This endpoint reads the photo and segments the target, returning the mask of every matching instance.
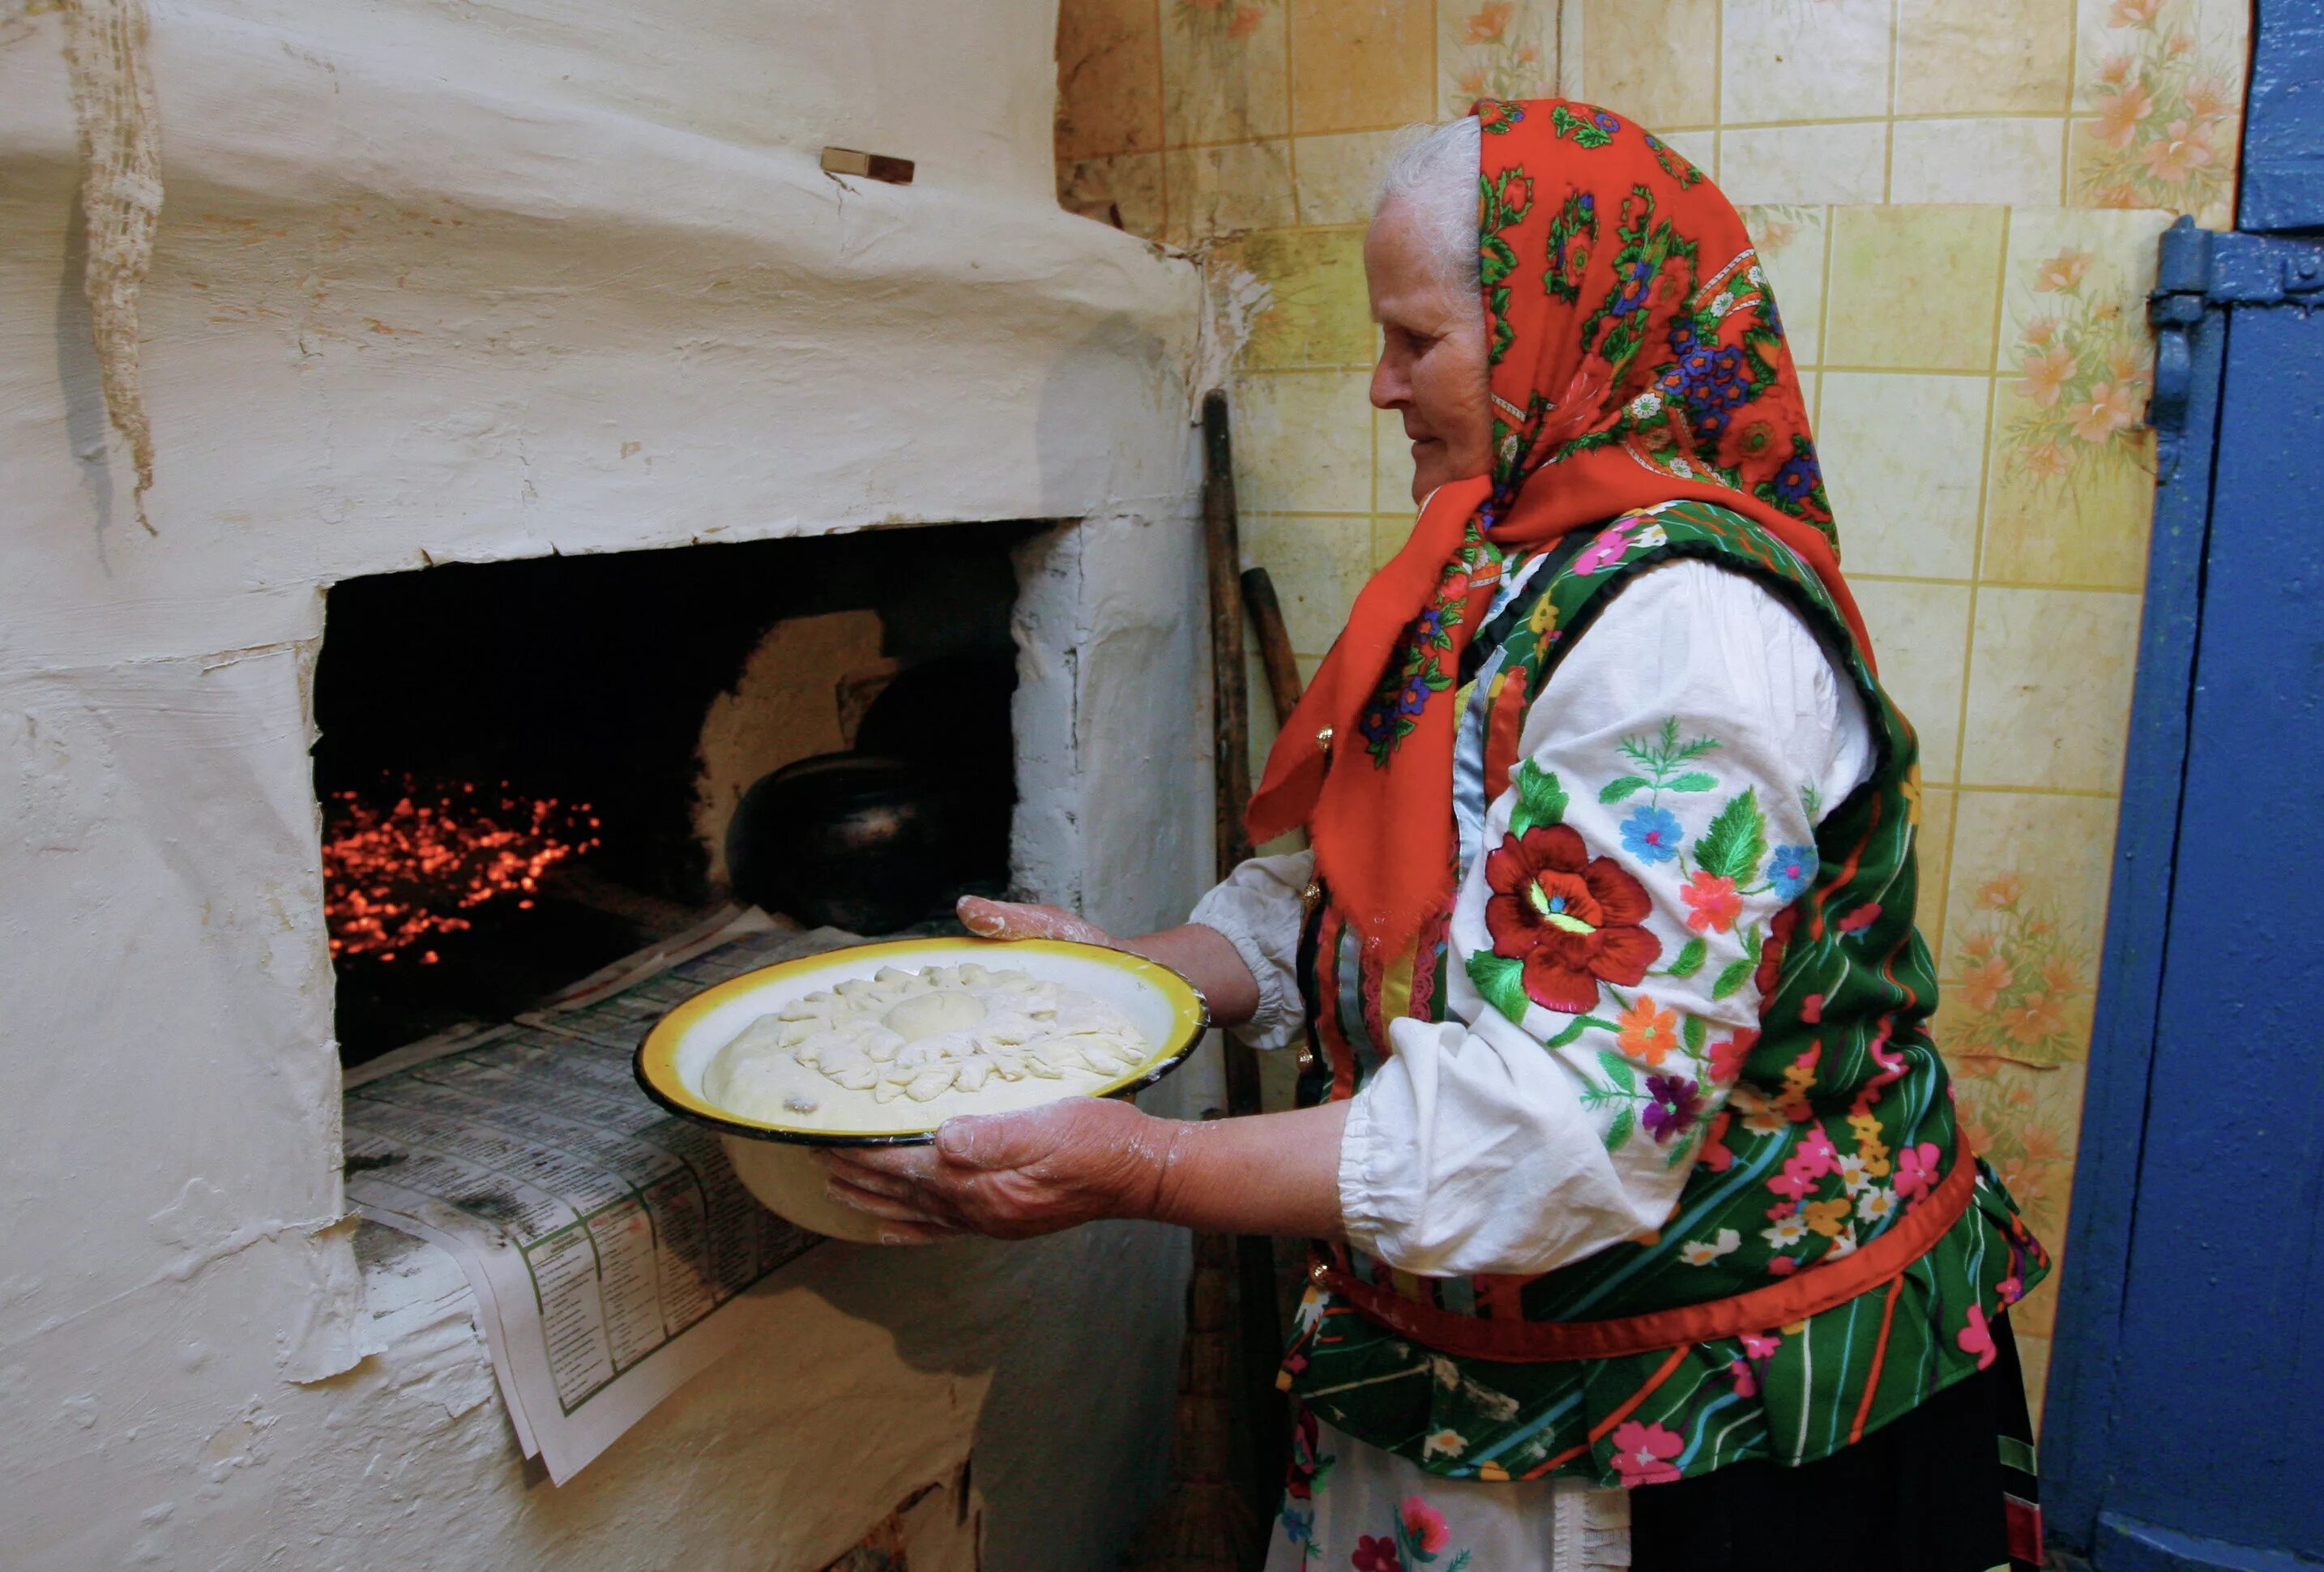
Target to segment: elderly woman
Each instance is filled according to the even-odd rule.
[[[960,1230],[1018,1237],[1111,1216],[1317,1240],[1283,1380],[1300,1405],[1294,1469],[1270,1567],[1974,1571],[2040,1557],[2023,1390],[2004,1311],[2048,1270],[2006,1193],[1962,1145],[1929,1028],[1936,985],[1916,920],[1917,739],[1884,689],[1844,581],[1804,405],[1769,286],[1735,210],[1687,160],[1643,129],[1582,103],[1491,102],[1412,143],[1386,180],[1364,254],[1383,346],[1370,395],[1410,436],[1419,514],[1406,546],[1371,581],[1277,746],[1250,815],[1259,838],[1305,826],[1314,853],[1248,862],[1176,930],[1118,940],[1052,909],[965,902],[970,926],[1001,938],[1063,933],[1136,950],[1181,969],[1258,1045],[1303,1040],[1298,1110],[1196,1126],[1089,1099],[945,1125],[934,1147],[832,1160],[834,1193],[889,1220],[899,1243]]]

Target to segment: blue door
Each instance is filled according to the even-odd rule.
[[[2152,421],[2161,436],[2159,486],[2138,685],[2044,1444],[2045,1501],[2053,1541],[2107,1572],[2324,1567],[2324,0],[2262,0],[2257,9],[2238,231],[2211,236],[2181,223],[2165,237],[2153,317],[2161,333]]]

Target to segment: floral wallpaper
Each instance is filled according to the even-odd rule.
[[[1460,113],[1475,97],[1563,90],[1597,100],[1655,127],[1743,203],[1959,202],[2164,209],[2228,226],[2248,31],[2249,0],[1063,0],[1060,24],[1059,190],[1065,206],[1154,237],[1187,245],[1231,231],[1358,222],[1372,180],[1403,125]]]
[[[1059,40],[1058,188],[1062,205],[1250,274],[1267,291],[1232,385],[1243,547],[1275,579],[1303,667],[1326,651],[1358,587],[1410,528],[1409,469],[1397,421],[1366,402],[1372,353],[1360,254],[1371,185],[1405,125],[1461,113],[1474,97],[1569,92],[1625,111],[1665,134],[1742,205],[1779,297],[1825,460],[1848,567],[1892,689],[1923,735],[1924,924],[1945,988],[1938,1034],[1954,1067],[1967,1127],[2053,1249],[2063,1246],[2152,513],[2153,445],[2142,424],[2153,352],[2142,313],[2159,231],[2177,212],[2229,224],[2249,6],[2236,0],[1063,0]],[[2012,1313],[2039,1399],[2056,1294],[2045,1288]],[[1257,754],[1272,740],[1264,698],[1253,702]]]
[[[1979,202],[2164,208],[2227,227],[2248,27],[2249,0],[1568,0],[1563,80],[1574,92],[1633,114],[1690,154],[1739,202]]]
[[[2158,208],[2193,214],[2207,227],[2230,227],[2248,20],[2246,6],[2196,4],[2196,0],[2107,0],[2087,5],[2080,34],[2076,109],[2089,118],[2077,118],[2073,131],[2070,199],[2077,204],[2117,208]]]
[[[1515,98],[1540,93],[1543,83],[1554,76],[1558,42],[1554,31],[1556,16],[1535,6],[1521,12],[1514,0],[1488,0],[1471,9],[1466,5],[1453,7],[1440,45],[1450,51],[1439,74],[1443,95],[1443,113],[1457,114],[1480,97]]]

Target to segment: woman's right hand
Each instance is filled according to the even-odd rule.
[[[1129,950],[1130,946],[1092,922],[1054,905],[996,901],[973,895],[962,895],[956,902],[956,913],[963,925],[977,937],[1005,940],[1045,939],[1083,943],[1119,950]]]
[[[1214,1025],[1237,1026],[1250,1019],[1259,1005],[1258,983],[1231,941],[1207,926],[1191,925],[1123,939],[1084,919],[1053,905],[1001,902],[964,894],[955,905],[962,924],[978,937],[1003,940],[1046,939],[1078,942],[1142,956],[1176,969],[1205,995]]]

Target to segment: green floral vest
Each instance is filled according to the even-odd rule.
[[[1932,962],[1916,928],[1917,744],[1812,570],[1748,519],[1714,505],[1684,502],[1624,517],[1593,538],[1571,538],[1520,575],[1515,563],[1463,665],[1454,809],[1472,842],[1489,801],[1517,779],[1516,831],[1559,818],[1568,790],[1624,791],[1624,781],[1558,783],[1526,763],[1513,772],[1526,708],[1613,592],[1632,575],[1674,556],[1707,558],[1763,582],[1843,654],[1876,735],[1871,778],[1821,818],[1799,894],[1719,972],[1714,998],[1757,980],[1763,999],[1757,1034],[1707,1044],[1690,1018],[1687,1063],[1735,1086],[1724,1110],[1699,1120],[1691,1173],[1665,1228],[1535,1278],[1416,1279],[1342,1244],[1319,1244],[1280,1382],[1311,1410],[1341,1429],[1443,1476],[1496,1481],[1565,1475],[1624,1486],[1685,1477],[1748,1458],[1797,1465],[1836,1451],[1995,1360],[1989,1321],[2047,1274],[2049,1262],[1997,1180],[1958,1146],[1950,1084],[1926,1025],[1937,1000]],[[1351,1097],[1382,1062],[1394,1018],[1445,1019],[1453,966],[1504,1014],[1526,1012],[1493,954],[1449,955],[1443,918],[1404,957],[1365,957],[1323,889],[1314,889],[1298,959],[1308,1022],[1300,1103]],[[1782,1284],[1848,1283],[1861,1271],[1816,1280],[1894,1230],[1887,1276],[1842,1302],[1753,1330],[1596,1356],[1487,1357],[1440,1332],[1580,1322],[1683,1321],[1698,1307]],[[1641,1087],[1609,1007],[1573,1016],[1549,1041],[1558,1048],[1607,1033],[1582,1102],[1621,1105],[1605,1135],[1609,1148],[1637,1135],[1640,1121],[1686,1116],[1694,1082]],[[1740,798],[1697,838],[1698,855],[1755,865],[1768,855]],[[1901,1258],[1915,1211],[1943,1195],[1959,1216],[1933,1208],[1920,1228],[1942,1232]],[[1705,952],[1691,941],[1669,966],[1702,967]]]

